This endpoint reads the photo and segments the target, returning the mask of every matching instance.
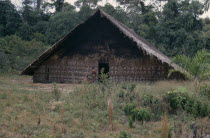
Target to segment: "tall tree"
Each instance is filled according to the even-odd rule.
[[[54,14],[50,19],[47,28],[45,35],[46,36],[49,43],[51,44],[57,41],[79,23],[79,18],[78,20],[79,15],[77,14],[76,9],[75,7],[67,3],[65,3],[62,11]]]
[[[132,15],[134,19],[137,18],[139,18],[135,16],[137,15],[140,14],[143,14],[147,12],[148,10],[148,6],[145,5],[145,0],[128,0],[130,1],[126,0],[117,0],[120,4],[124,6],[126,10],[130,15],[132,18]]]
[[[22,8],[20,10],[20,14],[22,18],[23,22],[17,30],[17,35],[21,37],[22,39],[27,40],[32,40],[34,35],[34,33],[39,33],[44,34],[46,30],[47,27],[46,22],[49,21],[50,16],[48,12],[45,12],[40,6],[38,10],[38,8],[33,6],[33,0],[23,0],[22,4]],[[38,1],[38,0],[36,1],[37,3]],[[41,0],[39,1],[40,2],[41,2]],[[44,5],[39,5],[42,6]],[[38,5],[38,3],[36,4]],[[42,3],[39,3],[40,4]]]
[[[128,21],[128,26],[131,28],[142,37],[152,42],[154,41],[154,28],[155,26],[158,22],[158,14],[155,9],[153,5],[153,3],[148,4],[147,5],[145,0],[138,0],[140,1],[133,0],[129,1],[125,0],[118,0],[126,9],[127,16],[129,17]]]
[[[18,13],[18,12],[15,7],[9,0],[4,0],[6,1],[0,1],[0,37],[2,37],[8,35],[14,34],[19,27],[21,23],[21,19]]]
[[[39,12],[40,11],[43,0],[36,0],[36,11]]]
[[[101,9],[116,19],[123,23],[127,25],[129,25],[129,19],[127,14],[122,7],[118,6],[119,7],[115,7],[108,3],[103,6],[99,8],[101,8]]]
[[[37,21],[36,16],[34,10],[32,6],[32,0],[23,0],[22,4],[23,6],[21,10],[22,20],[23,18],[24,23],[31,25],[35,24]]]
[[[64,5],[64,0],[55,0],[55,4],[54,2],[55,6],[55,11],[58,12],[62,11],[62,9]]]
[[[205,0],[204,5],[205,6],[205,10],[208,11],[210,6],[210,0]]]
[[[80,8],[84,6],[86,6],[92,8],[96,8],[99,1],[102,1],[100,0],[77,0],[75,3],[76,6]]]
[[[169,2],[164,6],[161,18],[160,17],[159,22],[155,27],[155,32],[156,38],[155,36],[156,45],[165,52],[165,54],[169,56],[173,56],[177,54],[177,53],[182,54],[192,55],[194,53],[198,50],[203,48],[204,47],[201,43],[202,41],[203,40],[198,37],[200,32],[201,31],[203,26],[202,20],[198,17],[203,14],[203,7],[201,3],[197,1],[192,1],[186,0],[178,2],[173,0]]]

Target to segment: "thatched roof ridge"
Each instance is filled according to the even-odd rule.
[[[80,24],[71,30],[70,32],[57,42],[44,52],[40,57],[27,67],[25,68],[21,74],[24,75],[32,75],[33,73],[33,69],[38,67],[43,61],[57,50],[61,46],[60,44],[69,37],[70,37],[72,33],[89,19],[96,15],[96,14],[100,14],[100,16],[107,18],[114,26],[118,28],[120,32],[121,32],[130,39],[137,44],[138,48],[142,50],[147,54],[155,57],[162,62],[167,64],[177,70],[181,71],[181,72],[183,71],[182,68],[175,64],[166,56],[156,48],[145,40],[139,36],[132,30],[130,29],[126,26],[109,15],[100,9],[98,10],[84,22]]]
[[[149,55],[157,57],[161,62],[166,63],[173,67],[173,68],[177,70],[182,71],[182,68],[175,64],[166,56],[156,48],[138,35],[132,30],[123,24],[112,17],[106,13],[100,10],[101,14],[109,20],[110,20],[112,24],[113,24],[117,27],[118,27],[121,32],[122,32],[127,36],[133,41],[136,42],[137,45],[139,49],[143,50],[145,52]]]

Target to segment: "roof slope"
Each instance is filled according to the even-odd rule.
[[[35,68],[36,68],[46,59],[51,55],[61,46],[60,44],[69,37],[70,37],[73,32],[88,20],[92,17],[96,15],[96,14],[100,14],[101,17],[104,17],[110,21],[114,26],[118,28],[120,32],[121,32],[130,39],[134,42],[135,42],[138,48],[142,50],[147,54],[155,57],[159,60],[164,63],[166,63],[173,68],[180,71],[183,71],[181,67],[180,67],[174,63],[166,56],[156,48],[145,40],[139,36],[132,30],[106,13],[105,12],[101,10],[97,10],[95,13],[84,22],[81,24],[80,24],[73,29],[66,35],[56,43],[53,45],[48,49],[36,60],[24,69],[21,74],[24,75],[32,75]]]

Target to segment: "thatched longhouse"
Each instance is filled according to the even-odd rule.
[[[47,50],[36,60],[25,69],[22,72],[23,75],[33,75],[33,82],[48,83],[54,82],[61,83],[78,83],[84,81],[94,81],[99,80],[100,72],[103,68],[104,73],[108,73],[110,80],[117,82],[128,81],[128,82],[149,81],[153,81],[169,79],[167,76],[169,69],[176,69],[180,70],[180,67],[173,63],[172,63],[170,59],[153,46],[140,37],[133,31],[101,10],[98,10],[83,23],[77,26],[59,41]],[[183,74],[177,73],[172,75],[170,79],[178,79],[183,78]]]

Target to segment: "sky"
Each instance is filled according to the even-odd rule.
[[[106,3],[109,3],[113,5],[114,6],[118,6],[119,4],[115,1],[117,0],[103,0],[98,4],[103,5]],[[20,5],[20,4],[22,0],[11,0],[13,4],[14,3],[16,6]],[[209,17],[210,19],[210,8],[209,11],[204,13],[201,17],[206,18],[204,17]],[[71,4],[75,4],[73,3],[77,0],[65,0],[65,2],[67,2]],[[150,0],[147,0],[147,4],[149,1]],[[204,0],[200,0],[202,1]]]

